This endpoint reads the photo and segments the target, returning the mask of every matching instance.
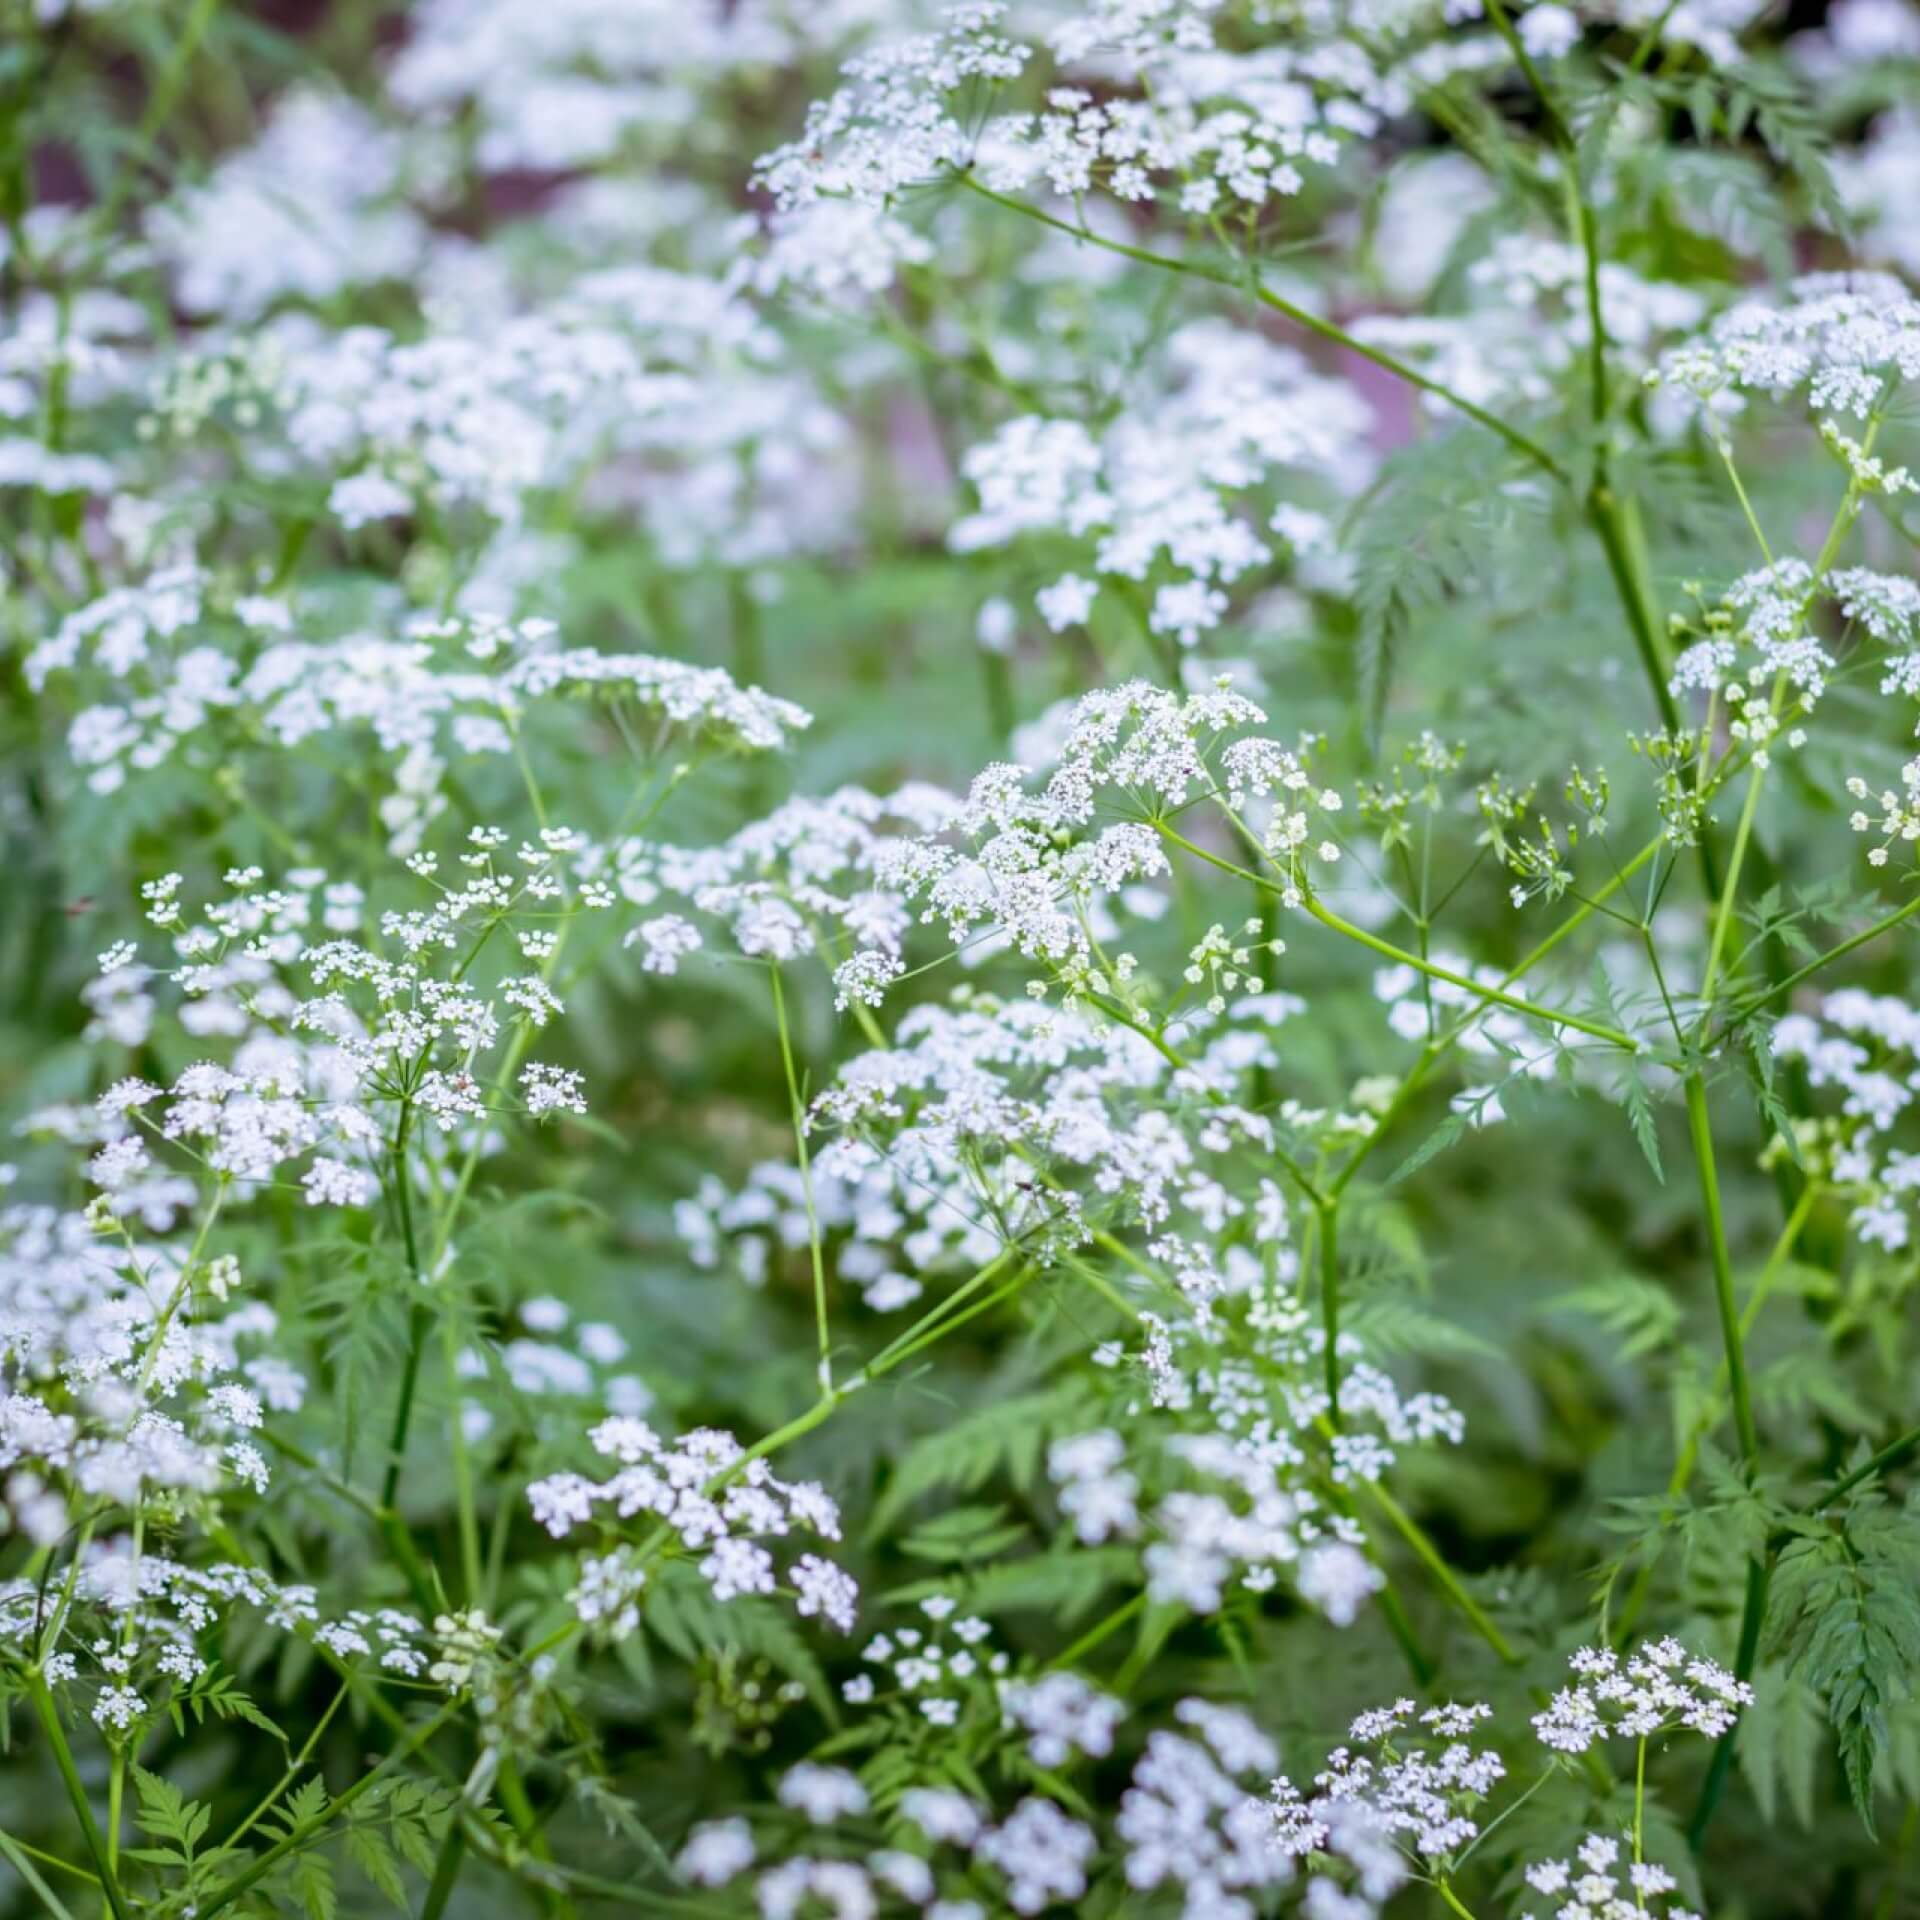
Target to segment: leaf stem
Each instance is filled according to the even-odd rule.
[[[1729,1016],[1730,1021],[1739,1021],[1768,1001],[1788,991],[1842,958],[1920,913],[1920,893],[1911,901],[1857,933],[1829,948],[1801,967],[1736,1004]]]
[[[264,1879],[284,1857],[302,1848],[375,1786],[392,1769],[439,1733],[463,1709],[464,1702],[450,1701],[377,1764],[332,1800],[322,1812],[291,1830],[250,1865],[217,1887],[197,1908],[195,1920],[209,1920]]]
[[[1086,243],[1138,262],[1245,292],[1300,327],[1359,356],[1419,390],[1441,399],[1495,434],[1562,485],[1570,483],[1566,469],[1545,447],[1456,391],[1271,290],[1256,277],[1158,253],[1103,236],[987,186],[968,170],[957,173],[958,181],[982,197]]]
[[[271,1808],[304,1767],[340,1706],[350,1694],[352,1688],[343,1684],[318,1720],[301,1747],[273,1787],[228,1835],[223,1845],[228,1848],[235,1846]]]
[[[1359,1483],[1441,1586],[1442,1590],[1500,1659],[1509,1665],[1518,1664],[1520,1656],[1490,1617],[1467,1590],[1426,1533],[1379,1482],[1363,1479]]]
[[[21,1879],[40,1899],[54,1920],[72,1920],[71,1913],[38,1872],[21,1844],[15,1841],[0,1827],[0,1851]]]
[[[1568,1027],[1636,1053],[1641,1050],[1639,1041],[1622,1030],[1575,1014],[1538,1005],[1501,988],[1487,986],[1397,946],[1345,920],[1310,893],[1305,895],[1302,902],[1311,916],[1329,928],[1385,957],[1471,994],[1476,997],[1551,1024]],[[1204,849],[1161,821],[1156,824],[1162,836],[1209,864],[1280,895],[1285,891],[1272,881]]]
[[[1497,987],[1489,987],[1392,944],[1345,920],[1310,893],[1304,902],[1310,914],[1322,924],[1383,956],[1410,966],[1429,977],[1454,986],[1487,1001],[1553,1025],[1568,1027],[1636,1054],[1642,1049],[1635,1037],[1615,1027],[1574,1014],[1541,1006]]]

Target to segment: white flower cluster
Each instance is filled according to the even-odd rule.
[[[1106,1836],[1092,1823],[1037,1795],[1023,1799],[998,1821],[971,1796],[945,1784],[908,1786],[893,1809],[903,1843],[852,1856],[814,1853],[822,1829],[863,1820],[872,1810],[872,1797],[857,1776],[837,1766],[808,1761],[788,1770],[779,1784],[778,1802],[814,1830],[799,1847],[789,1845],[762,1867],[762,1846],[744,1817],[706,1822],[695,1828],[676,1860],[683,1877],[700,1888],[725,1888],[752,1871],[754,1907],[766,1920],[783,1920],[821,1909],[841,1920],[869,1920],[882,1911],[921,1913],[929,1920],[985,1920],[991,1910],[979,1898],[987,1874],[1006,1910],[1024,1916],[1085,1897]],[[1273,1745],[1244,1714],[1188,1698],[1174,1708],[1175,1725],[1152,1732],[1111,1819],[1111,1842],[1128,1886],[1143,1897],[1165,1887],[1178,1893],[1181,1920],[1252,1920],[1260,1894],[1293,1880],[1294,1864],[1270,1844],[1266,1816],[1246,1780],[1270,1772],[1277,1756]]]
[[[287,298],[322,303],[354,286],[407,277],[423,264],[429,231],[415,212],[395,199],[405,162],[400,139],[364,108],[338,93],[300,86],[280,98],[254,143],[226,157],[202,180],[154,210],[148,234],[173,279],[179,301],[189,311],[246,323]]]
[[[427,1631],[415,1616],[394,1608],[353,1608],[328,1616],[311,1586],[278,1582],[254,1567],[222,1563],[199,1566],[180,1563],[127,1535],[94,1541],[77,1562],[70,1590],[51,1599],[36,1579],[14,1579],[0,1585],[0,1649],[25,1661],[42,1656],[48,1681],[92,1696],[90,1717],[113,1736],[128,1737],[162,1712],[168,1693],[188,1689],[211,1673],[223,1626],[237,1608],[251,1610],[271,1632],[296,1636],[341,1662],[365,1662],[373,1671],[413,1681],[428,1673]]]
[[[1547,1708],[1533,1717],[1532,1724],[1541,1742],[1557,1752],[1577,1755],[1612,1735],[1644,1740],[1671,1729],[1686,1729],[1717,1739],[1732,1729],[1741,1708],[1753,1702],[1753,1688],[1708,1657],[1692,1654],[1676,1640],[1667,1638],[1643,1644],[1624,1657],[1605,1647],[1580,1648],[1569,1659],[1576,1683],[1556,1692]]]
[[[1076,1753],[1102,1759],[1112,1751],[1115,1731],[1127,1713],[1126,1704],[1068,1671],[1053,1671],[1031,1680],[1008,1681],[1001,1687],[1000,1702],[1007,1723],[1025,1732],[1028,1757],[1038,1766],[1055,1770]]]
[[[1105,1428],[1056,1442],[1049,1452],[1049,1470],[1082,1543],[1148,1536],[1142,1559],[1152,1600],[1205,1615],[1220,1610],[1230,1583],[1256,1594],[1274,1590],[1284,1567],[1301,1598],[1340,1626],[1350,1625],[1383,1578],[1364,1552],[1364,1535],[1345,1515],[1329,1511],[1307,1484],[1306,1457],[1293,1437],[1263,1420],[1245,1437],[1203,1432],[1173,1434],[1131,1468],[1120,1436]],[[1165,1488],[1147,1515],[1140,1511],[1143,1473]]]
[[[1359,1809],[1371,1831],[1383,1836],[1429,1871],[1466,1851],[1481,1831],[1473,1816],[1507,1772],[1498,1753],[1471,1745],[1467,1736],[1493,1713],[1484,1703],[1449,1704],[1416,1713],[1414,1701],[1404,1699],[1355,1719],[1349,1737],[1366,1752],[1336,1747],[1306,1796],[1283,1775],[1272,1782],[1271,1815],[1279,1847],[1292,1855],[1325,1851],[1325,1837],[1346,1809]]]
[[[1796,279],[1783,306],[1759,298],[1742,301],[1719,316],[1702,337],[1666,353],[1648,380],[1687,393],[1713,417],[1737,410],[1750,392],[1778,399],[1803,390],[1816,413],[1864,418],[1884,402],[1893,386],[1920,377],[1920,302],[1893,276],[1862,272],[1812,274]]]
[[[804,709],[755,688],[738,686],[725,671],[654,656],[560,647],[551,621],[411,614],[396,620],[397,638],[360,630],[330,639],[296,637],[306,608],[257,594],[216,609],[204,569],[170,567],[79,608],[27,657],[24,671],[36,690],[57,679],[91,702],[70,723],[67,749],[95,792],[113,793],[129,779],[183,758],[203,768],[251,751],[262,737],[281,750],[312,751],[323,743],[370,739],[394,789],[382,802],[382,817],[400,854],[412,851],[427,820],[448,804],[441,787],[450,763],[511,754],[516,733],[540,704],[581,696],[619,704],[658,737],[656,750],[758,752],[780,748],[810,723]]]
[[[927,1624],[898,1628],[875,1635],[862,1650],[862,1662],[887,1674],[891,1683],[883,1692],[874,1672],[857,1674],[843,1684],[841,1697],[857,1707],[896,1705],[930,1728],[950,1729],[959,1723],[973,1696],[999,1688],[1010,1670],[1009,1656],[1002,1650],[988,1648],[991,1623],[977,1615],[961,1612],[952,1596],[938,1593],[922,1601],[919,1610]],[[989,1714],[997,1720],[1001,1711],[996,1698],[989,1701]]]
[[[1106,0],[1054,34],[1055,75],[1039,111],[1002,113],[979,123],[977,97],[983,89],[1016,82],[1033,66],[1038,50],[1001,32],[1009,10],[995,0],[970,0],[948,9],[941,29],[863,54],[847,65],[839,91],[811,107],[803,136],[762,159],[759,176],[783,208],[808,208],[827,196],[889,207],[905,190],[973,169],[991,190],[1011,194],[1037,188],[1075,199],[1098,187],[1122,202],[1150,201],[1166,192],[1185,214],[1206,217],[1256,213],[1270,201],[1299,195],[1309,169],[1333,167],[1341,152],[1311,88],[1275,73],[1272,64],[1215,49],[1207,4]],[[1060,83],[1082,64],[1101,69],[1108,92]]]
[[[557,1540],[593,1522],[602,1507],[618,1522],[646,1513],[691,1557],[717,1600],[776,1592],[776,1563],[760,1541],[804,1531],[831,1541],[840,1538],[838,1506],[818,1483],[783,1481],[728,1433],[699,1428],[668,1442],[638,1417],[616,1415],[595,1426],[589,1437],[595,1452],[618,1463],[618,1470],[600,1482],[572,1472],[549,1475],[528,1487],[533,1517]],[[659,1545],[622,1546],[582,1561],[572,1601],[579,1619],[618,1640],[639,1622],[639,1600]],[[803,1553],[789,1572],[799,1613],[823,1617],[842,1632],[852,1631],[858,1595],[854,1582],[829,1560]]]
[[[1403,1699],[1359,1715],[1349,1729],[1353,1746],[1336,1747],[1306,1793],[1285,1775],[1273,1779],[1266,1808],[1275,1847],[1290,1857],[1315,1862],[1328,1887],[1322,1906],[1307,1909],[1333,1917],[1367,1911],[1412,1876],[1446,1885],[1448,1873],[1539,1786],[1539,1779],[1483,1825],[1483,1810],[1509,1771],[1498,1751],[1474,1744],[1473,1734],[1493,1716],[1485,1703],[1449,1703],[1422,1711]],[[1645,1741],[1669,1730],[1688,1729],[1715,1739],[1729,1731],[1753,1690],[1717,1664],[1666,1638],[1645,1644],[1623,1657],[1606,1648],[1581,1648],[1570,1659],[1578,1679],[1531,1722],[1558,1769],[1612,1733]],[[1642,1912],[1666,1913],[1669,1920],[1697,1920],[1683,1909],[1654,1905],[1678,1886],[1671,1870],[1641,1858],[1638,1828],[1633,1858],[1619,1884],[1620,1841],[1593,1835],[1580,1847],[1575,1865],[1552,1859],[1528,1866],[1524,1878],[1534,1892],[1558,1899],[1557,1920],[1626,1920]],[[1361,1905],[1340,1906],[1341,1882],[1351,1882]]]
[[[1883,598],[1867,580],[1822,580],[1805,561],[1785,557],[1737,579],[1693,622],[1676,613],[1669,622],[1673,638],[1687,642],[1676,657],[1669,685],[1675,695],[1704,690],[1716,703],[1709,711],[1716,717],[1724,710],[1728,737],[1750,750],[1753,764],[1764,769],[1783,728],[1813,712],[1835,670],[1834,658],[1807,626],[1817,599],[1829,592],[1848,609],[1858,608],[1881,620]],[[1804,745],[1806,731],[1795,724],[1784,734],[1788,746]]]
[[[953,525],[948,544],[965,554],[1045,533],[1092,541],[1088,563],[1095,574],[1153,586],[1147,626],[1189,648],[1221,621],[1228,605],[1226,588],[1250,570],[1265,570],[1273,551],[1237,506],[1253,496],[1266,523],[1296,554],[1311,555],[1330,540],[1329,521],[1312,509],[1270,496],[1276,476],[1316,476],[1335,498],[1356,489],[1367,478],[1369,409],[1350,386],[1314,372],[1298,354],[1223,322],[1203,321],[1179,329],[1165,345],[1169,387],[1130,404],[1097,436],[1077,420],[1017,416],[963,456],[962,473],[979,495],[979,508]],[[1084,622],[1091,610],[1076,573],[1040,591],[1039,608],[1053,630]]]
[[[1571,1861],[1559,1859],[1536,1863],[1525,1869],[1526,1884],[1536,1893],[1554,1901],[1552,1920],[1637,1920],[1648,1914],[1656,1920],[1702,1920],[1694,1911],[1671,1901],[1679,1886],[1672,1871],[1648,1861],[1623,1862],[1621,1841],[1611,1835],[1588,1835]]]
[[[1901,1254],[1914,1240],[1920,1180],[1920,1153],[1893,1146],[1888,1139],[1920,1090],[1920,1014],[1900,999],[1848,988],[1825,994],[1815,1013],[1784,1014],[1773,1026],[1770,1047],[1778,1059],[1799,1063],[1812,1090],[1840,1094],[1839,1115],[1800,1125],[1800,1150],[1814,1155],[1824,1177],[1854,1202],[1848,1224],[1860,1241],[1891,1254]]]
[[[1315,786],[1299,751],[1252,730],[1266,721],[1261,708],[1224,684],[1184,696],[1137,681],[1082,697],[1071,713],[1053,772],[1036,792],[1017,765],[994,765],[977,776],[947,834],[900,849],[888,875],[907,899],[922,902],[922,920],[944,923],[956,944],[994,933],[1046,970],[1072,994],[1105,994],[1133,970],[1125,955],[1108,967],[1095,955],[1084,915],[1090,904],[1170,871],[1166,847],[1150,822],[1155,814],[1209,800],[1233,812],[1250,805],[1267,809],[1263,841],[1289,905],[1299,905],[1316,865],[1337,862],[1340,850],[1330,839],[1310,846],[1315,817],[1340,811],[1341,795]],[[1082,839],[1107,808],[1121,813],[1120,821]]]
[[[833,963],[839,1004],[877,1005],[887,984],[903,970],[902,951],[912,916],[887,871],[906,837],[939,829],[956,815],[961,802],[937,787],[915,781],[883,796],[850,785],[821,798],[792,798],[718,845],[690,849],[631,836],[616,843],[602,871],[629,903],[652,909],[669,898],[703,920],[718,922],[741,955],[778,964],[820,952]],[[628,931],[626,945],[640,948],[643,971],[669,977],[706,942],[700,925],[680,912],[655,912]]]

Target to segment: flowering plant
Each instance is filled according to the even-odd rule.
[[[1917,1008],[1920,436],[1920,13],[1896,0],[416,0],[0,2],[0,1673],[0,1909],[59,1920],[639,1913],[794,1920],[1023,1915],[1594,1920],[1899,1910],[1920,1806]]]

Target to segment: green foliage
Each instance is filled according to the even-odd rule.
[[[876,1537],[888,1530],[913,1503],[936,1491],[975,1492],[1000,1473],[1017,1493],[1031,1490],[1049,1439],[1084,1424],[1088,1399],[1083,1382],[1070,1378],[1059,1384],[989,1402],[914,1443],[900,1455],[875,1506],[868,1530]]]
[[[1381,1702],[1485,1701],[1505,1774],[1451,1862],[1423,1859],[1384,1916],[1526,1905],[1525,1867],[1627,1833],[1695,1908],[1744,1919],[1904,1910],[1920,1803],[1920,1203],[1912,898],[1915,507],[1911,168],[1920,68],[1892,11],[1721,8],[1165,5],[1009,12],[1023,71],[945,92],[918,59],[894,76],[937,167],[889,126],[838,175],[858,97],[808,121],[856,52],[932,24],[926,4],[286,5],[0,0],[0,1718],[0,1917],[481,1920],[862,1909],[858,1882],[758,1884],[773,1869],[937,1856],[940,1898],[1026,1913],[983,1849],[948,1858],[905,1813],[914,1789],[952,1786],[1000,1833],[1028,1798],[1092,1829],[1084,1885],[1047,1909],[1110,1920],[1359,1901],[1336,1844],[1283,1884],[1189,1888],[1198,1828],[1131,1862],[1121,1829],[1202,1703],[1245,1710],[1305,1784]],[[1754,1686],[1733,1732],[1551,1752],[1532,1736],[1572,1651],[1672,1636]],[[1895,346],[1817,315],[1768,331],[1801,272],[1849,272]],[[781,1785],[802,1762],[853,1768],[870,1805],[818,1822]],[[1014,1689],[1052,1685],[1092,1714],[1084,1747],[1017,1722]],[[760,1851],[725,1885],[681,1849],[738,1821]],[[1829,344],[1883,387],[1801,377]],[[1027,179],[1007,161],[1080,88]],[[1265,1761],[1193,1805],[1266,1794]],[[884,207],[842,188],[901,162]],[[1332,161],[1266,113],[1338,133]],[[755,165],[787,138],[800,192]]]
[[[1912,1696],[1916,1669],[1920,1669],[1920,1542],[1914,1534],[1912,1512],[1872,1494],[1857,1494],[1828,1521],[1801,1523],[1779,1555],[1769,1630],[1788,1669],[1823,1700],[1855,1806],[1870,1830],[1874,1826],[1874,1774],[1890,1745],[1893,1716]]]

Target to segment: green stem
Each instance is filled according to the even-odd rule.
[[[1920,894],[1908,904],[1885,916],[1860,932],[1834,945],[1801,967],[1738,1003],[1731,1011],[1730,1020],[1737,1022],[1770,1000],[1776,998],[1842,958],[1920,913]]]
[[[109,1861],[109,1855],[43,1673],[36,1669],[29,1675],[29,1689],[35,1712],[47,1737],[70,1802],[114,1920],[129,1920],[129,1908]]]
[[[464,1824],[457,1819],[450,1822],[436,1862],[434,1873],[421,1908],[419,1920],[440,1920],[457,1883],[464,1853],[466,1832]]]
[[[1770,1585],[1772,1553],[1750,1561],[1734,1670],[1736,1678],[1749,1682],[1757,1661],[1758,1644]],[[1697,1852],[1701,1846],[1730,1774],[1737,1728],[1731,1728],[1718,1739],[1688,1831],[1689,1845]]]
[[[102,248],[111,244],[112,223],[134,189],[134,162],[144,160],[155,139],[173,112],[193,59],[218,7],[218,0],[196,0],[180,35],[159,77],[131,144],[134,159],[119,167],[94,218],[102,233]]]
[[[1452,1050],[1481,1016],[1478,1009],[1429,1042],[1368,1135],[1355,1148],[1326,1189],[1327,1199],[1338,1199],[1399,1118],[1408,1110],[1435,1066]],[[1584,901],[1562,923],[1511,967],[1499,982],[1504,989],[1525,976],[1598,911],[1613,894],[1624,890],[1631,879],[1655,857],[1665,843],[1662,835],[1647,843],[1616,875],[1589,900]]]
[[[1686,1079],[1686,1099],[1713,1261],[1716,1291],[1742,1461],[1750,1479],[1758,1467],[1758,1440],[1747,1385],[1741,1329],[1733,1303],[1731,1268],[1725,1237],[1704,1083],[1696,1072]],[[1751,1681],[1767,1601],[1775,1549],[1771,1544],[1750,1563],[1734,1672],[1741,1681]],[[1731,1765],[1736,1729],[1729,1729],[1718,1741],[1689,1830],[1690,1843],[1698,1850],[1724,1789]]]
[[[1817,1515],[1838,1502],[1865,1481],[1878,1475],[1920,1449],[1920,1427],[1909,1430],[1858,1467],[1849,1471],[1807,1509],[1807,1513]]]
[[[351,1688],[342,1685],[278,1781],[249,1814],[233,1829],[223,1844],[229,1848],[235,1846],[271,1808],[304,1767],[340,1706],[349,1696]]]
[[[768,968],[786,1083],[808,1229],[818,1341],[818,1383],[823,1394],[831,1394],[833,1385],[823,1246],[815,1202],[806,1135],[806,1116],[796,1069],[779,965],[775,963]]]
[[[402,1472],[426,1340],[432,1324],[431,1308],[420,1296],[423,1285],[412,1211],[411,1176],[408,1151],[413,1111],[411,1101],[403,1100],[393,1142],[394,1181],[408,1269],[413,1291],[409,1317],[407,1350],[388,1446],[388,1458],[379,1503],[382,1508],[393,1510]]]
[[[1671,687],[1671,669],[1655,610],[1651,606],[1646,579],[1635,559],[1634,546],[1623,506],[1608,484],[1598,480],[1586,499],[1587,514],[1601,545],[1615,589],[1624,611],[1665,731],[1676,738],[1683,731],[1680,711]]]
[[[1379,1482],[1364,1479],[1359,1483],[1433,1576],[1447,1596],[1503,1662],[1516,1665],[1521,1658],[1479,1603],[1469,1594],[1430,1538]]]
[[[456,1499],[456,1513],[463,1581],[469,1607],[481,1604],[484,1581],[476,1494],[464,1420],[455,1319],[450,1314],[441,1317],[444,1386],[449,1406],[448,1446]]]
[[[1147,1606],[1147,1595],[1143,1589],[1121,1604],[1047,1663],[1049,1670],[1070,1667],[1137,1616]]]
[[[1751,1476],[1758,1466],[1759,1442],[1751,1403],[1739,1310],[1735,1298],[1732,1265],[1727,1243],[1704,1078],[1697,1072],[1686,1076],[1685,1098],[1706,1226],[1736,1431],[1743,1465]]]
[[[1449,387],[1279,295],[1258,280],[1236,272],[1162,254],[1105,237],[986,186],[968,171],[957,174],[961,183],[984,198],[1094,246],[1138,262],[1250,293],[1256,300],[1311,333],[1357,355],[1417,389],[1441,399],[1492,432],[1563,485],[1569,480],[1566,470],[1545,447]]]
[[[300,1850],[369,1791],[397,1765],[429,1741],[463,1709],[462,1701],[450,1701],[403,1743],[330,1802],[320,1814],[294,1828],[246,1868],[217,1887],[196,1909],[196,1920],[208,1920],[257,1885],[288,1855]]]
[[[1818,1181],[1807,1180],[1742,1310],[1740,1321],[1742,1339],[1749,1335],[1823,1189]],[[1729,1372],[1724,1357],[1716,1372],[1707,1407],[1693,1423],[1672,1472],[1663,1504],[1662,1525],[1691,1480],[1701,1446],[1724,1415],[1718,1396],[1724,1392]],[[1657,1559],[1650,1553],[1640,1566],[1611,1637],[1614,1646],[1623,1646],[1631,1637],[1650,1592]]]
[[[1325,1388],[1328,1399],[1328,1421],[1337,1434],[1340,1427],[1340,1371],[1338,1354],[1340,1290],[1337,1234],[1338,1202],[1322,1206],[1318,1209],[1322,1324],[1324,1345],[1323,1364]]]
[[[1488,987],[1385,941],[1339,916],[1311,894],[1305,901],[1309,913],[1327,927],[1385,957],[1410,966],[1429,977],[1460,988],[1486,1001],[1552,1024],[1567,1027],[1635,1053],[1640,1052],[1640,1043],[1631,1035],[1615,1027],[1582,1016],[1541,1006],[1497,987]]]
[[[57,1920],[73,1920],[70,1911],[46,1883],[24,1850],[0,1827],[0,1851],[28,1888],[38,1896],[45,1907]]]
[[[555,1864],[551,1844],[528,1795],[517,1760],[511,1752],[502,1752],[496,1782],[502,1806],[527,1849],[543,1869],[552,1870]],[[543,1909],[557,1920],[571,1920],[575,1910],[564,1891],[542,1881],[534,1882]]]
[[[1423,1688],[1431,1683],[1437,1671],[1436,1664],[1421,1644],[1410,1616],[1393,1584],[1389,1579],[1379,1592],[1378,1605],[1392,1637],[1402,1653],[1416,1686]]]
[[[1454,1862],[1456,1870],[1481,1848],[1502,1825],[1521,1810],[1548,1781],[1556,1777],[1556,1770],[1550,1766],[1497,1815],[1480,1828],[1479,1832]]]
[[[1643,1862],[1646,1755],[1646,1740],[1643,1735],[1637,1742],[1633,1829],[1632,1837],[1634,1866],[1638,1868]],[[1635,1892],[1636,1905],[1644,1910],[1645,1896],[1636,1879]]]
[[[1706,964],[1700,991],[1702,1004],[1710,1003],[1732,918],[1740,873],[1751,837],[1766,770],[1756,764],[1749,771],[1747,789],[1737,827],[1728,869],[1714,915]]]
[[[1540,1006],[1497,987],[1489,987],[1397,946],[1345,920],[1310,893],[1303,896],[1306,909],[1318,922],[1388,959],[1467,992],[1486,1003],[1498,1005],[1554,1025],[1563,1026],[1609,1042],[1630,1052],[1640,1052],[1640,1042],[1620,1029],[1567,1012]],[[1162,836],[1209,864],[1277,894],[1285,891],[1274,883],[1195,844],[1161,821],[1156,824]]]

